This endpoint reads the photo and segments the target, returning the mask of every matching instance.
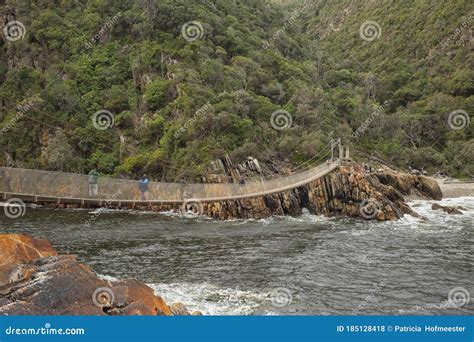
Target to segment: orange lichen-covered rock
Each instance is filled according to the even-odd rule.
[[[26,235],[12,234],[0,234],[0,266],[11,265],[22,263],[26,263],[39,258],[50,256],[57,255],[56,251],[52,247],[48,240],[42,239],[37,239]]]
[[[108,281],[99,277],[87,266],[78,262],[74,256],[68,255],[58,255],[46,240],[34,239],[24,235],[12,235],[0,234],[0,248],[3,263],[0,267],[0,315],[166,315],[181,314],[185,311],[172,310],[161,297],[154,294],[154,290],[142,283],[134,279],[114,281]]]

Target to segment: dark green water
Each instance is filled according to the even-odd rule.
[[[459,305],[469,294],[474,295],[473,278],[473,238],[474,198],[446,199],[442,204],[462,205],[470,210],[462,215],[451,216],[438,211],[431,211],[429,202],[423,201],[412,203],[419,213],[428,217],[428,222],[408,217],[400,221],[383,223],[341,219],[330,219],[307,214],[297,218],[273,218],[268,220],[220,222],[200,217],[181,217],[172,215],[120,212],[102,213],[92,225],[84,224],[93,214],[85,210],[62,211],[28,207],[24,216],[12,220],[0,214],[0,232],[24,233],[49,239],[59,252],[74,254],[98,273],[107,277],[120,278],[134,277],[148,284],[169,302],[179,301],[206,314],[385,314],[474,314],[472,301],[456,308],[448,298],[450,291]]]

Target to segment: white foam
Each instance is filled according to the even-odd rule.
[[[296,217],[288,216],[284,218],[289,220],[293,222],[310,223],[326,223],[333,222],[338,219],[335,217],[329,217],[321,215],[316,215],[312,214],[307,211],[303,211],[302,215]]]
[[[474,218],[474,197],[462,197],[458,198],[448,198],[440,201],[428,200],[415,200],[408,203],[412,208],[416,212],[424,218],[417,218],[410,215],[406,215],[400,220],[389,223],[388,229],[413,231],[418,233],[431,234],[455,233],[464,229],[466,222],[471,222]],[[461,210],[462,214],[448,214],[441,210],[433,210],[432,205],[436,203],[443,206],[461,207],[467,210]]]
[[[99,274],[97,275],[99,279],[106,281],[109,283],[111,282],[115,282],[119,280],[118,278],[111,276],[107,275],[103,275]]]
[[[268,301],[269,293],[258,293],[247,290],[240,286],[233,288],[222,288],[212,284],[206,283],[197,284],[187,283],[174,283],[170,284],[147,284],[154,289],[156,294],[162,297],[168,303],[182,303],[191,311],[199,310],[205,315],[249,315],[253,314],[256,308]]]
[[[98,208],[92,211],[87,212],[92,215],[100,214],[115,213],[119,212],[123,212],[125,210],[117,209],[113,209],[102,207],[103,208]]]
[[[175,218],[194,219],[199,219],[209,220],[213,219],[206,215],[204,215],[190,211],[188,211],[184,213],[178,210],[171,210],[167,211],[157,212],[155,213],[158,214],[169,217]]]

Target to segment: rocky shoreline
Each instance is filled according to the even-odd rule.
[[[319,179],[297,188],[280,193],[236,201],[232,201],[203,204],[203,212],[213,218],[218,219],[251,218],[259,219],[276,215],[289,215],[296,216],[301,214],[305,208],[311,213],[316,215],[353,217],[383,221],[400,219],[405,214],[419,216],[405,203],[405,197],[413,195],[428,199],[441,200],[442,196],[441,190],[436,180],[423,176],[417,176],[392,170],[387,168],[381,169],[375,172],[368,172],[359,164],[350,161],[335,171]]]
[[[99,316],[122,315],[201,315],[200,311],[191,313],[180,303],[169,305],[159,296],[155,295],[153,289],[142,283],[133,279],[114,281],[106,281],[93,272],[91,268],[77,261],[73,255],[59,255],[47,240],[33,238],[27,235],[7,234],[0,234],[0,315],[95,315]]]
[[[380,168],[376,171],[370,173],[360,164],[347,161],[332,173],[294,189],[272,194],[237,200],[207,202],[203,201],[189,200],[186,205],[180,204],[136,204],[133,208],[122,203],[120,207],[113,203],[108,204],[106,208],[115,209],[131,209],[158,212],[165,212],[172,211],[176,212],[191,211],[198,215],[205,215],[217,220],[240,219],[261,219],[281,215],[299,216],[305,208],[312,214],[333,217],[341,216],[383,221],[400,219],[403,215],[408,214],[419,217],[407,204],[405,200],[411,197],[438,200],[442,200],[442,192],[436,180],[425,176],[410,174],[396,171],[389,168]],[[93,205],[45,203],[48,207],[57,208],[99,208]]]

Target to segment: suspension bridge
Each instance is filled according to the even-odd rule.
[[[141,199],[137,181],[100,176],[97,183],[97,193],[91,195],[89,175],[16,168],[0,167],[0,198],[7,200],[13,198],[22,200],[26,202],[41,203],[74,204],[84,206],[107,206],[122,207],[148,206],[168,204],[179,205],[190,201],[203,203],[208,202],[221,202],[258,197],[277,193],[297,188],[323,177],[340,166],[343,160],[349,158],[349,150],[343,146],[340,139],[333,139],[327,147],[321,151],[314,157],[298,167],[298,171],[291,175],[258,180],[247,180],[245,184],[225,183],[178,183],[150,182],[145,201]]]

